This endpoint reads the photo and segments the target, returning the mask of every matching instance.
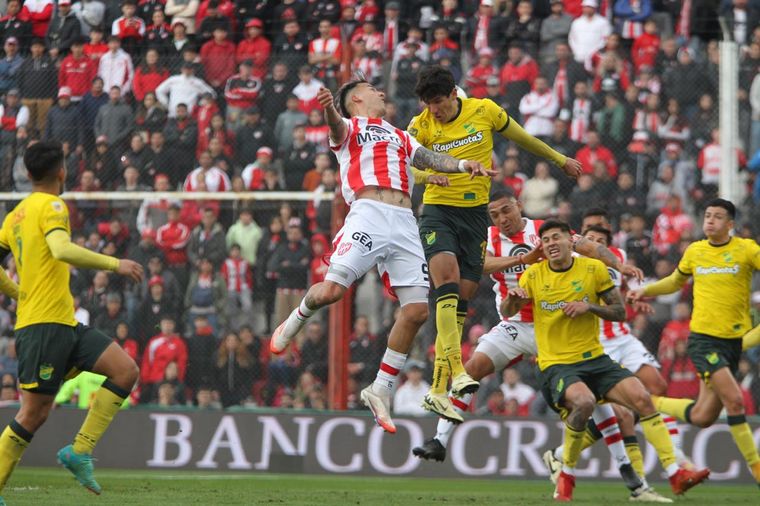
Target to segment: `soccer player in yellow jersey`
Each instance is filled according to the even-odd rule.
[[[732,202],[722,199],[715,199],[708,204],[704,213],[703,230],[707,239],[692,243],[686,250],[675,271],[668,277],[627,294],[630,300],[635,301],[643,297],[677,292],[692,277],[694,305],[688,342],[688,353],[701,377],[700,393],[697,400],[654,397],[655,405],[663,412],[700,427],[707,427],[713,424],[725,406],[727,421],[735,443],[744,457],[756,481],[760,484],[760,459],[751,430],[746,420],[742,393],[735,379],[742,348],[742,337],[750,328],[749,300],[753,273],[760,268],[760,246],[753,240],[730,236],[734,227],[735,207]]]
[[[569,226],[561,221],[548,220],[538,229],[545,260],[530,266],[519,280],[519,288],[511,289],[502,306],[502,314],[512,316],[530,301],[533,305],[538,364],[544,381],[551,393],[553,403],[567,411],[562,470],[558,479],[554,497],[563,501],[570,501],[575,483],[574,470],[580,454],[587,423],[597,401],[603,399],[629,407],[641,416],[640,422],[646,438],[655,448],[670,478],[671,487],[676,494],[681,494],[707,477],[709,470],[696,472],[679,468],[667,428],[642,384],[631,373],[606,355],[599,339],[599,318],[611,321],[625,321],[626,313],[621,297],[604,264],[595,259],[572,256],[572,238]]]
[[[90,371],[107,377],[100,389],[94,394],[91,407],[72,444],[61,449],[57,455],[59,461],[90,491],[99,494],[102,489],[93,477],[92,450],[131,391],[138,377],[138,367],[122,348],[109,337],[94,329],[77,323],[74,317],[74,304],[69,288],[69,264],[78,267],[110,270],[139,282],[144,272],[139,264],[130,260],[121,260],[89,251],[72,243],[67,205],[60,197],[66,177],[63,150],[59,142],[45,141],[30,146],[23,157],[32,185],[32,193],[18,204],[6,217],[0,230],[0,259],[12,252],[19,274],[19,291],[15,331],[22,407],[0,436],[0,491],[4,486],[35,433],[46,420],[62,382],[82,371]]]
[[[431,391],[424,397],[423,407],[456,423],[463,419],[453,408],[447,396],[448,381],[451,375],[451,394],[459,396],[476,391],[480,384],[465,372],[461,357],[461,338],[468,302],[475,294],[483,271],[488,223],[487,210],[491,180],[485,176],[472,178],[467,174],[448,174],[449,186],[437,188],[427,184],[423,198],[424,206],[419,224],[421,238],[429,268],[436,304],[436,354]],[[425,111],[411,120],[408,130],[421,144],[435,152],[478,161],[486,167],[491,168],[494,134],[498,133],[536,155],[552,161],[573,178],[580,174],[580,163],[561,154],[529,134],[499,106],[489,99],[459,98],[452,73],[442,67],[434,66],[423,70],[420,74],[415,92],[426,105]]]

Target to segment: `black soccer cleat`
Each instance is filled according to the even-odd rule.
[[[442,463],[446,457],[446,448],[441,444],[439,440],[434,437],[425,441],[422,446],[414,447],[412,451],[413,455],[421,459],[428,460],[434,460]]]

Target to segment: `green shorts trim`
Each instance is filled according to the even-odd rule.
[[[488,218],[486,205],[471,207],[461,207],[432,204],[425,204],[419,222],[420,238],[428,263],[432,257],[439,253],[446,252],[454,254],[457,258],[460,271],[460,278],[476,282],[480,282],[482,275],[487,242]]]
[[[113,341],[99,330],[80,324],[73,326],[54,323],[44,323],[27,326],[15,331],[20,387],[31,392],[52,395],[56,394],[64,380],[71,378],[81,371],[91,371],[99,357]]]
[[[570,385],[579,382],[586,384],[596,397],[597,401],[602,400],[611,389],[623,380],[634,375],[630,371],[613,360],[608,355],[604,354],[593,359],[572,364],[558,364],[550,366],[541,372],[542,380],[542,392],[548,404],[557,410],[564,407],[563,401],[565,392]]]
[[[687,352],[694,365],[703,381],[709,383],[710,376],[723,367],[728,367],[733,375],[737,372],[742,350],[742,338],[725,339],[699,333],[692,332],[688,337]]]

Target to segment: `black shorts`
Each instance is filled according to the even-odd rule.
[[[742,338],[729,339],[719,338],[703,334],[691,332],[688,339],[687,350],[688,354],[703,381],[709,383],[710,376],[723,367],[728,367],[732,374],[736,373],[738,369],[738,365],[742,351]]]
[[[99,357],[113,341],[99,330],[80,324],[73,326],[54,323],[44,323],[27,326],[15,331],[18,362],[19,382],[22,389],[32,392],[53,395],[57,393],[63,381],[75,376],[81,371],[91,371]]]
[[[542,391],[545,397],[548,396],[547,402],[557,409],[563,408],[563,400],[565,392],[569,386],[577,382],[583,382],[592,392],[598,401],[603,399],[606,394],[615,386],[623,380],[634,375],[607,355],[605,354],[598,357],[585,361],[572,364],[558,364],[550,366],[541,372],[542,380]]]
[[[460,278],[465,279],[479,283],[482,276],[487,240],[488,218],[486,205],[471,207],[461,207],[432,204],[425,204],[419,222],[420,236],[427,262],[435,255],[442,252],[452,252],[457,258],[460,271]]]

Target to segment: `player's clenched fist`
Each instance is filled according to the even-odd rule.
[[[131,260],[125,259],[120,259],[118,267],[116,272],[121,275],[127,277],[136,282],[141,282],[143,278],[143,267],[138,263]]]
[[[331,91],[324,87],[320,87],[319,92],[318,90],[317,98],[321,106],[326,109],[334,106],[333,96]]]
[[[582,169],[582,164],[577,160],[571,158],[567,158],[565,164],[562,168],[563,172],[569,177],[575,179],[581,175]]]

